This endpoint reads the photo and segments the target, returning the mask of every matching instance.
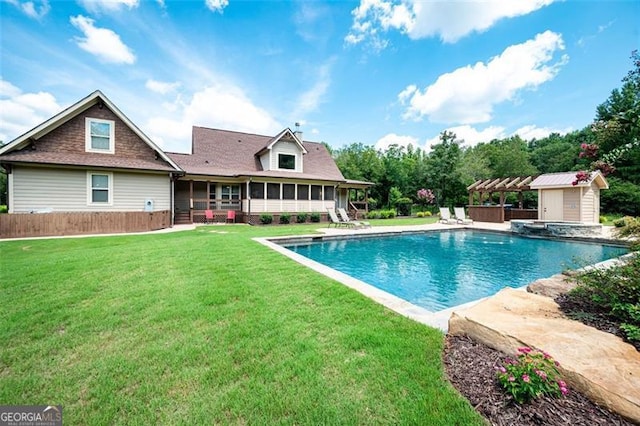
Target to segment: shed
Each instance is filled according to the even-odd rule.
[[[608,188],[608,184],[601,172],[595,171],[591,173],[588,181],[575,183],[576,179],[576,172],[569,172],[545,174],[539,176],[531,182],[530,188],[538,191],[538,219],[548,221],[561,221],[587,223],[599,223],[600,209],[600,191]]]

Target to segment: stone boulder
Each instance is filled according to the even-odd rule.
[[[527,346],[548,352],[560,363],[560,370],[565,380],[570,386],[586,395],[595,402],[635,422],[640,424],[640,353],[631,345],[614,336],[565,317],[551,298],[509,288],[505,288],[495,295],[486,299],[471,307],[453,312],[449,322],[449,333],[453,335],[466,335],[493,348],[514,355],[519,347]]]

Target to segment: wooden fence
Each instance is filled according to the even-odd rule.
[[[128,233],[133,232],[142,232],[166,228],[170,226],[170,219],[169,210],[154,212],[85,212],[4,214],[0,214],[0,238],[10,238],[91,234]]]

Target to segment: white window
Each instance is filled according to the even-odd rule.
[[[111,120],[106,120],[86,117],[86,121],[85,148],[87,152],[109,153],[114,154],[115,134],[115,122]]]
[[[87,203],[90,205],[112,205],[112,188],[113,176],[111,173],[95,172],[87,172]]]

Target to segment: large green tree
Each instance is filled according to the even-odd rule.
[[[466,189],[461,179],[460,169],[461,157],[460,141],[457,140],[455,134],[449,131],[445,131],[440,134],[440,143],[433,146],[427,160],[427,179],[436,197],[436,204],[439,206],[450,206],[458,204],[461,199],[464,199]]]
[[[596,108],[596,118],[593,127],[596,134],[596,141],[600,150],[599,156],[615,164],[618,177],[623,180],[627,180],[640,185],[640,141],[640,54],[635,50],[631,56],[633,67],[623,79],[621,88],[613,90],[607,100]],[[625,147],[635,144],[630,150]]]

